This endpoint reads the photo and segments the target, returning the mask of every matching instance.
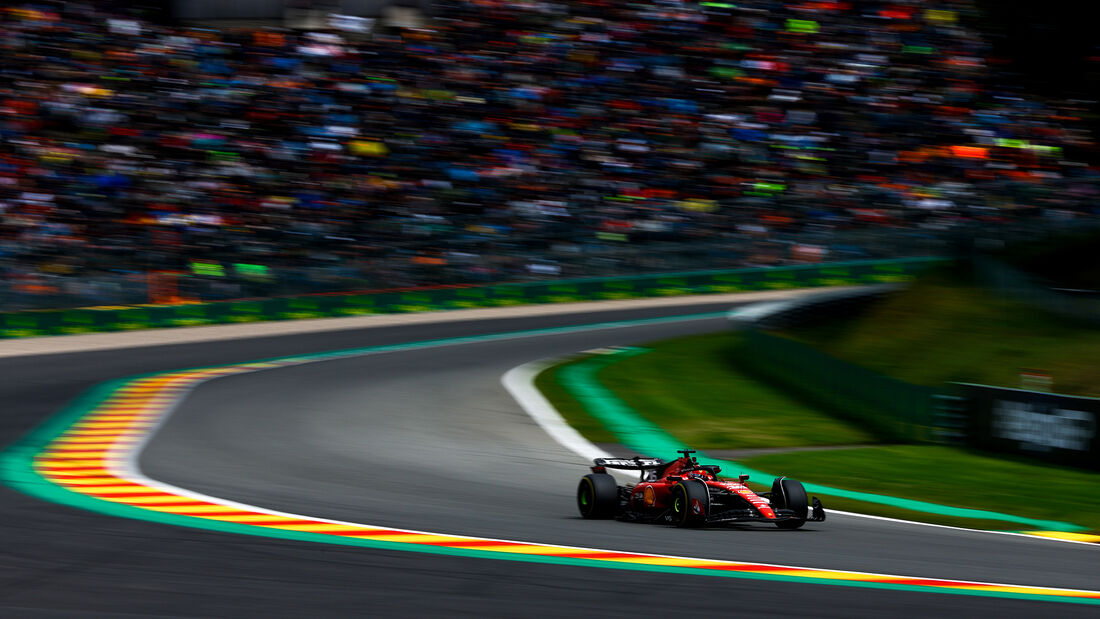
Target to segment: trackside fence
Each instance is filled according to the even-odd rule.
[[[745,310],[731,313],[730,320],[739,337],[733,360],[742,370],[833,415],[857,423],[886,440],[910,442],[933,442],[1027,457],[1063,465],[1100,471],[1100,399],[968,383],[950,383],[938,388],[910,384],[836,358],[806,344],[774,333],[791,327],[857,314],[877,299],[898,290],[902,286],[882,285],[857,289],[828,291],[762,307],[759,311]],[[1062,316],[1075,318],[1069,311]]]
[[[425,311],[608,299],[618,299],[810,287],[898,282],[908,281],[916,273],[946,259],[926,257],[760,268],[701,271],[471,286],[456,286],[385,291],[299,296],[189,304],[40,310],[0,313],[0,338],[6,338],[201,325]]]
[[[858,365],[837,359],[797,341],[750,328],[742,331],[737,355],[739,365],[746,371],[822,410],[861,425],[886,440],[904,442],[936,441],[933,429],[936,389],[914,385],[888,377]]]

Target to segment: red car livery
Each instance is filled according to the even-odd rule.
[[[756,493],[746,485],[747,475],[740,476],[736,481],[718,479],[720,468],[716,465],[700,465],[693,455],[694,450],[679,450],[681,457],[668,462],[661,459],[636,457],[631,459],[595,458],[592,472],[581,479],[577,492],[577,503],[582,516],[589,519],[608,518],[645,522],[663,522],[683,527],[742,522],[767,522],[783,529],[798,529],[808,521],[825,521],[825,513],[821,502],[815,497],[810,501],[802,484],[795,480],[782,477],[774,479],[770,492]],[[620,485],[606,470],[610,469],[639,470],[642,477],[637,484]]]

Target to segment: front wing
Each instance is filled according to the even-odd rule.
[[[773,523],[796,519],[795,511],[781,508],[774,510],[775,518],[768,518],[752,507],[744,507],[710,511],[707,516],[705,522],[711,524],[742,522],[760,522]],[[806,522],[823,522],[826,518],[822,503],[814,496]]]

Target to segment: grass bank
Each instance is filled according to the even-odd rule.
[[[730,351],[734,343],[732,333],[720,333],[665,341],[654,345],[652,352],[612,364],[600,372],[600,381],[610,388],[634,410],[697,449],[729,449],[862,444],[876,441],[872,434],[817,411],[775,389],[746,377],[735,369]],[[592,441],[614,443],[617,439],[594,419],[569,395],[558,381],[556,371],[546,371],[537,378],[536,385],[559,409],[568,422]]]
[[[1035,369],[1051,375],[1055,392],[1100,398],[1100,330],[1078,326],[1029,306],[997,297],[956,275],[940,271],[915,283],[912,287],[869,308],[859,320],[837,322],[819,327],[793,330],[787,334],[829,354],[910,383],[932,386],[954,381],[1019,388],[1021,369]]]

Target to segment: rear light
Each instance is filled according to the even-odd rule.
[[[594,466],[590,467],[593,473],[606,473],[606,468],[603,466]]]

